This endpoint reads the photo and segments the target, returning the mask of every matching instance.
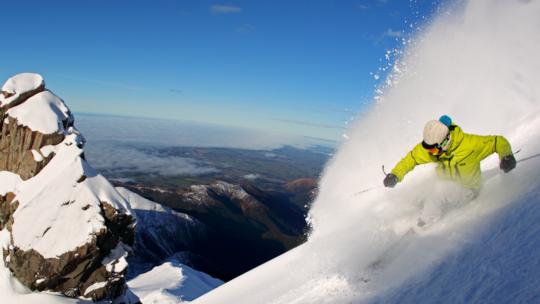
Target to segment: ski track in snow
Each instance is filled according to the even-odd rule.
[[[419,166],[394,189],[382,188],[381,164],[392,167],[421,139],[423,126],[429,120],[448,113],[468,134],[502,134],[510,140],[518,160],[540,152],[540,41],[537,36],[540,25],[540,1],[505,1],[469,0],[446,6],[407,46],[397,63],[398,67],[381,88],[370,111],[358,117],[347,134],[347,138],[327,167],[320,182],[320,191],[309,215],[313,231],[307,243],[243,275],[196,300],[197,304],[222,303],[270,303],[274,304],[327,303],[507,303],[511,301],[527,303],[540,297],[538,243],[537,238],[540,222],[538,207],[540,157],[519,163],[515,171],[505,174],[498,170],[498,157],[492,156],[482,162],[485,180],[482,191],[474,201],[450,212],[435,225],[423,232],[400,241],[402,235],[415,223],[420,211],[420,198],[430,194],[430,183],[434,180],[433,165]],[[392,256],[382,268],[374,271],[369,266],[389,250]],[[372,190],[357,194],[362,189]]]

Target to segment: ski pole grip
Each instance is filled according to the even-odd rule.
[[[385,168],[384,164],[383,166],[382,164],[382,170],[384,175],[387,176],[388,174],[387,172],[386,174]]]

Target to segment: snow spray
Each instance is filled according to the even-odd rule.
[[[439,14],[410,40],[404,38],[403,55],[395,61],[393,71],[380,86],[369,110],[358,117],[347,132],[347,138],[325,170],[320,182],[319,194],[312,207],[309,218],[313,229],[310,238],[312,246],[320,248],[322,260],[339,262],[325,264],[323,272],[340,273],[352,281],[367,261],[381,252],[391,243],[395,228],[406,218],[414,218],[421,206],[417,199],[426,189],[429,180],[434,178],[434,168],[430,165],[419,166],[393,189],[380,187],[358,195],[350,194],[381,184],[380,163],[394,165],[421,140],[423,127],[427,121],[448,113],[464,132],[483,135],[502,135],[509,139],[513,147],[522,147],[524,156],[539,152],[540,107],[540,41],[538,32],[540,28],[540,1],[500,1],[474,0],[454,3],[441,8]],[[532,177],[540,166],[538,161],[532,160],[506,176],[500,176],[484,186],[483,192],[491,192],[491,195],[481,195],[473,204],[495,208],[510,202],[530,185],[526,181]],[[386,287],[393,281],[397,284],[406,276],[417,270],[403,266],[387,277]],[[453,244],[433,242],[430,247],[417,249],[432,252],[450,248]],[[484,170],[498,166],[498,157],[492,156],[481,163]],[[413,263],[425,264],[440,256],[425,261],[410,259]]]

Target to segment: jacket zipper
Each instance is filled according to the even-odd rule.
[[[455,164],[456,175],[461,179],[461,176],[458,165],[462,163],[464,161],[475,152],[474,151],[473,149],[471,152],[458,163]]]
[[[454,156],[452,156],[447,160],[448,164],[449,165],[447,165],[450,177],[451,178],[453,178],[452,169],[451,165],[450,164],[450,163]]]

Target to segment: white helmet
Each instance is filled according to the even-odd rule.
[[[449,128],[444,124],[438,120],[432,120],[427,122],[424,128],[423,135],[423,140],[425,144],[429,146],[436,145],[441,145],[447,138],[449,134]],[[444,149],[448,147],[442,147]],[[447,146],[447,142],[445,146]]]

